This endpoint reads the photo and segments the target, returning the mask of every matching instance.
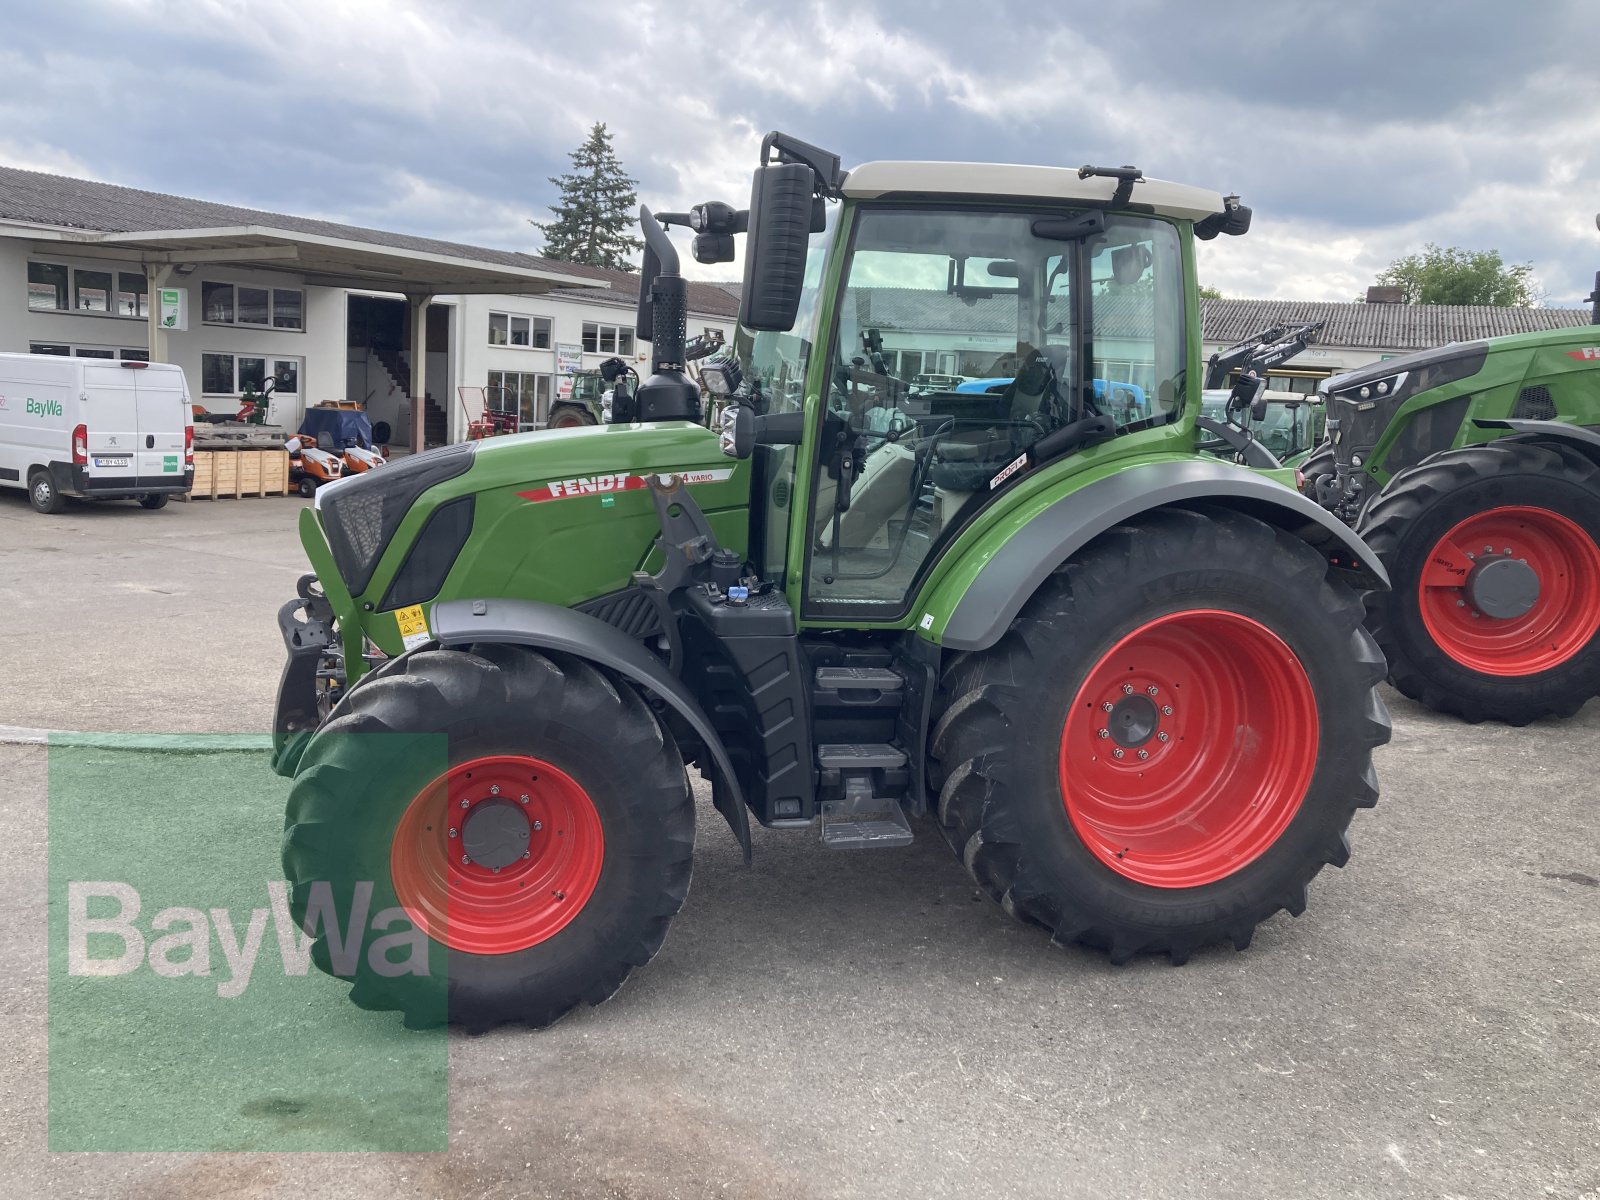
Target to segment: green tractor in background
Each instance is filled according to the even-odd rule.
[[[1101,948],[1117,963],[1148,951],[1178,962],[1218,940],[1243,949],[1258,924],[1282,909],[1299,916],[1313,876],[1348,859],[1347,824],[1377,797],[1371,751],[1389,738],[1381,657],[1362,623],[1361,592],[1386,586],[1380,562],[1332,514],[1274,478],[1199,453],[1200,349],[1193,238],[1245,232],[1250,210],[1214,192],[1144,178],[1136,169],[875,161],[844,173],[835,155],[777,133],[765,139],[748,210],[711,202],[684,214],[640,214],[646,242],[637,331],[652,347],[652,377],[614,394],[609,424],[447,446],[319,491],[300,528],[313,570],[279,615],[289,655],[279,692],[274,769],[293,778],[282,848],[295,911],[321,968],[351,978],[357,1005],[402,1012],[409,1024],[549,1023],[580,1003],[601,1003],[658,950],[689,886],[696,811],[684,764],[710,778],[712,800],[750,857],[750,815],[768,828],[810,831],[832,849],[894,848],[935,827],[989,897],[1059,941]],[[878,311],[917,294],[928,338],[947,338],[971,288],[1006,297],[1015,378],[994,394],[912,388],[861,350]],[[724,410],[714,431],[686,367],[684,287],[666,226],[691,226],[697,260],[727,263],[746,239],[740,327],[731,350],[702,364],[702,384]],[[1156,381],[1144,410],[1110,415],[1095,400],[1097,314],[1105,296]],[[410,920],[409,958],[363,927],[365,912]]]
[[[1591,325],[1451,345],[1387,360],[1326,380],[1318,389],[1327,406],[1329,440],[1304,467],[1306,492],[1355,528],[1388,568],[1394,588],[1368,594],[1369,625],[1388,659],[1391,683],[1405,694],[1438,711],[1520,725],[1545,716],[1570,716],[1600,692],[1600,283],[1597,276]]]

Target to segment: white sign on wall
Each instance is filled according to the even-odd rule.
[[[187,289],[179,288],[162,288],[158,290],[159,312],[159,325],[162,330],[172,332],[187,331]]]

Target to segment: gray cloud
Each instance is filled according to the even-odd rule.
[[[1445,7],[1321,1],[1271,8],[1227,0],[1192,6],[1159,0],[1042,9],[1022,0],[760,4],[705,0],[530,5],[507,0],[325,5],[284,0],[141,1],[40,7],[10,18],[0,54],[0,159],[189,195],[528,250],[567,154],[593,120],[607,120],[647,202],[674,207],[715,195],[738,198],[763,131],[780,127],[838,150],[848,162],[887,157],[1053,162],[1134,161],[1152,174],[1241,192],[1258,213],[1252,237],[1202,250],[1203,275],[1232,295],[1350,298],[1389,260],[1428,241],[1498,249],[1511,261],[1532,261],[1552,300],[1575,302],[1600,264],[1591,215],[1600,202],[1600,90],[1581,39],[1551,32],[1583,28],[1582,2],[1537,4],[1513,20],[1501,4],[1468,0]]]

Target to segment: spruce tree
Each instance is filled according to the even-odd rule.
[[[559,203],[548,207],[556,218],[548,222],[529,221],[544,233],[544,255],[564,261],[627,271],[636,269],[628,257],[642,246],[642,242],[628,233],[637,220],[636,180],[628,176],[615,155],[606,125],[597,121],[584,144],[570,154],[573,172],[549,179],[560,191]]]

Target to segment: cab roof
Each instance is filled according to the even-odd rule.
[[[874,199],[899,196],[989,196],[1110,205],[1119,181],[1099,176],[1080,178],[1077,169],[1034,165],[924,161],[873,161],[848,171],[840,191],[847,198]],[[1216,191],[1148,178],[1133,185],[1129,208],[1194,221],[1225,211],[1223,196]]]

